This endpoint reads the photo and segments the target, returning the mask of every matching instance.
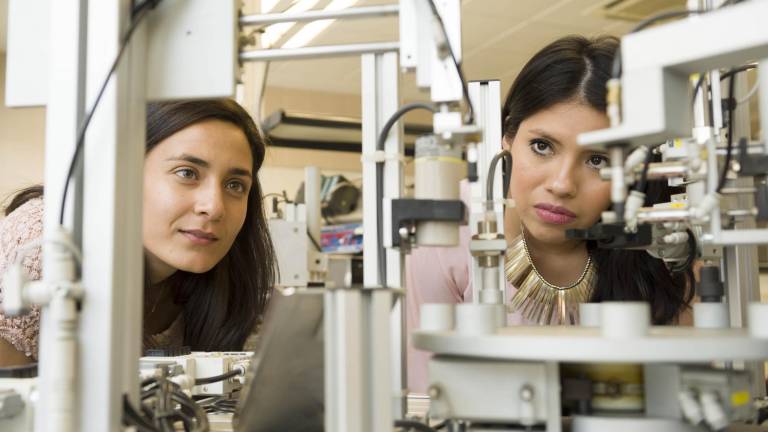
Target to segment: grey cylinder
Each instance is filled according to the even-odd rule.
[[[433,135],[418,138],[415,147],[415,185],[414,198],[419,199],[444,200],[460,200],[459,181],[464,178],[466,173],[465,164],[461,157],[461,148]],[[417,223],[416,236],[416,244],[424,246],[456,246],[459,241],[459,222],[428,221]]]

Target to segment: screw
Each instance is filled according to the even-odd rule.
[[[435,385],[433,385],[428,388],[428,392],[427,392],[429,397],[434,400],[439,398],[441,394],[441,391],[439,387]]]
[[[534,397],[534,389],[530,384],[526,384],[521,387],[520,392],[520,397],[522,401],[528,402],[532,401]]]

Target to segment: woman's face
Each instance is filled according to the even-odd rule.
[[[581,147],[577,143],[577,136],[585,132],[609,127],[607,116],[591,107],[577,102],[563,102],[541,111],[525,119],[521,124],[511,145],[513,164],[510,194],[516,202],[516,213],[528,231],[537,241],[552,244],[566,243],[565,230],[575,228],[587,228],[597,222],[610,203],[610,183],[600,179],[599,169],[610,165],[606,154]]]
[[[252,155],[247,138],[240,128],[228,122],[217,120],[207,120],[187,127],[163,140],[146,155],[144,173],[143,202],[143,242],[148,261],[150,280],[154,283],[161,281],[178,270],[201,274],[211,269],[226,255],[243,225],[246,216],[249,192],[252,182]]]

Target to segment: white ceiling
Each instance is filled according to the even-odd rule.
[[[547,43],[565,34],[581,34],[588,35],[607,34],[622,35],[632,26],[629,22],[604,18],[598,12],[609,0],[462,0],[463,49],[465,75],[469,80],[498,78],[502,80],[502,88],[507,87],[527,59]],[[276,62],[271,65],[268,86],[350,93],[359,93],[360,79],[359,57]],[[316,38],[310,45],[325,45],[358,42],[396,41],[398,33],[396,17],[336,21]],[[5,51],[8,0],[0,0],[0,52]],[[418,98],[411,73],[403,79],[402,88],[406,98]],[[396,3],[398,0],[359,0],[356,6]],[[292,0],[281,0],[276,8],[283,9],[291,5]],[[317,7],[324,7],[330,0],[321,0]],[[286,37],[296,32],[301,26],[297,25]],[[257,0],[247,0],[248,5],[256,4]]]
[[[594,35],[603,34],[621,35],[628,31],[632,23],[625,21],[606,19],[599,14],[599,9],[606,4],[606,0],[462,0],[462,16],[464,67],[465,74],[468,80],[489,79],[502,79],[502,88],[508,87],[520,69],[531,55],[548,43],[561,36],[572,34]],[[273,62],[270,66],[268,85],[272,86],[349,93],[359,93],[360,79],[360,57]],[[359,42],[372,42],[395,41],[398,35],[397,21],[395,17],[337,21],[312,41],[310,45],[326,45]],[[402,83],[403,95],[409,99],[419,98],[412,75],[408,73]],[[397,0],[359,0],[355,6],[397,3]]]

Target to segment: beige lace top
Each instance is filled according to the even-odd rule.
[[[4,274],[9,265],[15,261],[22,246],[41,237],[43,229],[43,200],[38,198],[27,202],[14,211],[4,219],[0,220],[0,275]],[[0,277],[0,337],[12,344],[15,348],[37,361],[40,312],[38,307],[33,307],[29,313],[20,317],[7,317],[2,314],[2,303],[3,283]],[[168,329],[156,335],[145,335],[143,343],[144,349],[174,346],[180,346],[183,340],[184,321],[182,313]],[[42,272],[42,260],[40,248],[28,252],[21,262],[30,279],[37,280],[41,278]]]

